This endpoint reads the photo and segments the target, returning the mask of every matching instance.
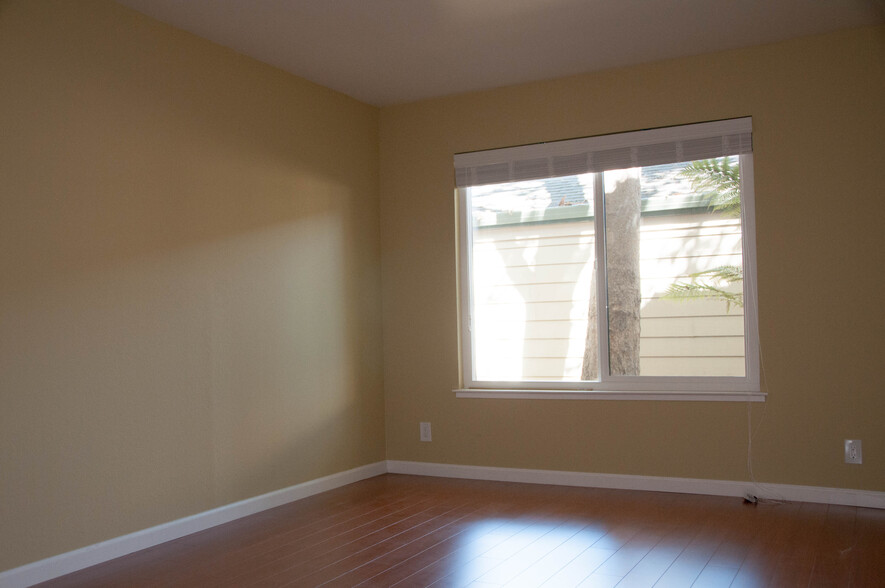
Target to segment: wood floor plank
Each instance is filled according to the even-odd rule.
[[[578,585],[578,588],[611,588],[619,584],[624,579],[620,576],[614,576],[594,573]]]
[[[707,565],[696,580],[691,585],[692,588],[722,588],[730,586],[739,569],[735,567]]]
[[[719,505],[715,509],[699,510],[696,517],[692,522],[692,527],[696,532],[685,547],[655,583],[659,588],[689,586],[700,578],[707,565],[731,565],[738,568],[748,546],[741,544],[747,534],[743,529],[746,524],[748,511],[736,502],[725,505]]]
[[[499,585],[503,585],[513,580],[534,564],[559,548],[581,531],[584,526],[570,522],[564,522],[514,554],[492,570],[480,577],[477,581]]]
[[[768,503],[746,506],[737,498],[444,479],[388,474],[353,484],[147,549],[43,584],[48,588],[187,587],[237,588],[294,586],[434,588],[451,587],[557,588],[617,585],[621,588],[806,586],[867,588],[885,586],[885,510],[803,503]]]
[[[356,586],[399,566],[439,544],[457,537],[470,528],[471,525],[489,514],[486,509],[478,508],[474,505],[472,509],[468,507],[440,520],[438,526],[428,528],[426,533],[408,542],[399,542],[395,545],[390,546],[380,555],[338,576],[324,584],[330,587],[347,587]],[[311,581],[306,584],[312,585]]]
[[[664,533],[663,539],[625,576],[620,586],[671,586],[675,587],[690,586],[700,574],[726,534],[725,526],[721,525],[711,528],[709,522],[714,512],[722,516],[722,504],[715,509],[702,500],[691,508],[674,512],[682,521]]]
[[[857,553],[854,548],[857,523],[857,509],[851,507],[830,505],[827,510],[826,522],[817,541],[818,545],[809,586],[815,588],[825,588],[838,586],[838,582],[842,579],[851,577],[854,560]]]
[[[768,504],[763,503],[749,508],[755,509],[760,531],[754,543],[748,551],[732,583],[732,588],[755,588],[768,585],[777,568],[783,547],[793,542],[800,541],[798,511],[802,503]]]
[[[378,507],[372,504],[367,512],[344,512],[341,516],[331,517],[289,532],[279,532],[269,536],[262,536],[225,552],[224,557],[211,557],[192,566],[191,571],[180,581],[191,582],[197,585],[214,581],[235,582],[251,575],[253,571],[272,566],[280,561],[322,552],[326,552],[360,539],[383,527],[402,521],[428,510],[432,504],[432,497],[414,497],[410,500],[392,501],[389,505]],[[249,572],[243,569],[243,561],[249,562]]]
[[[591,575],[606,561],[615,553],[614,549],[599,548],[591,546],[554,574],[542,585],[546,587],[553,588],[569,586],[576,586]]]
[[[533,588],[543,584],[586,551],[604,535],[604,531],[596,526],[586,524],[581,530],[557,548],[529,566],[505,585],[509,588]],[[610,556],[611,551],[603,560]]]
[[[408,541],[417,536],[423,535],[428,527],[439,523],[439,519],[457,508],[447,501],[389,524],[377,529],[367,529],[357,537],[347,537],[330,545],[318,545],[293,555],[279,558],[258,570],[248,570],[224,584],[239,587],[273,585],[282,586],[309,576],[324,576],[329,573],[326,569],[334,565],[338,569],[381,554],[397,542]]]
[[[608,576],[618,576],[622,577],[629,573],[661,540],[660,536],[640,532],[635,535],[620,548],[596,570],[596,574]]]
[[[664,540],[654,546],[630,571],[626,573],[620,585],[622,588],[652,586],[659,580],[684,549],[685,545]]]
[[[476,581],[492,582],[501,585],[493,576],[485,577],[496,569],[500,574],[508,575],[512,571],[519,572],[523,570],[507,568],[508,564],[513,565],[518,565],[516,557],[561,526],[549,520],[549,516],[538,516],[535,520],[501,541],[480,553],[474,552],[478,556],[455,569],[452,577],[439,579],[432,586],[447,586],[452,585],[463,586]]]
[[[805,539],[789,542],[781,548],[778,564],[769,585],[773,587],[790,586],[809,586],[815,559],[815,550],[826,519],[827,505],[811,503],[803,503],[800,507],[797,517],[796,533]]]
[[[511,518],[502,522],[497,517],[493,519],[494,529],[488,530],[480,529],[466,541],[461,543],[449,553],[403,578],[399,578],[390,585],[394,586],[420,586],[441,585],[446,582],[439,583],[446,577],[457,572],[461,572],[475,560],[491,549],[508,539],[533,523],[535,518],[514,512]]]
[[[470,549],[477,549],[484,543],[489,546],[489,537],[499,537],[498,542],[502,540],[501,528],[505,525],[505,516],[518,516],[518,511],[509,512],[499,505],[490,505],[486,510],[471,514],[468,521],[458,523],[458,532],[437,542],[429,547],[397,563],[391,565],[381,572],[356,585],[393,586],[432,567],[441,565],[448,569],[447,561],[459,554],[469,553]]]
[[[842,584],[854,587],[880,586],[885,585],[885,532],[885,510],[861,508],[857,509],[858,523],[857,542],[853,545],[857,552],[852,569],[852,577],[849,584]]]

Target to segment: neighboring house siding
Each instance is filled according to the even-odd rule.
[[[566,222],[504,225],[479,229],[474,236],[474,268],[476,316],[484,318],[475,324],[477,365],[491,365],[480,360],[484,354],[504,354],[513,361],[497,363],[487,374],[476,374],[481,379],[564,379],[578,379],[581,371],[595,247],[592,222],[585,220]],[[727,264],[741,265],[741,232],[739,219],[716,218],[708,214],[672,214],[661,216],[643,216],[640,236],[641,311],[640,371],[642,375],[744,375],[743,309],[727,308],[724,302],[709,300],[680,301],[661,298],[671,283],[690,279],[689,274]]]

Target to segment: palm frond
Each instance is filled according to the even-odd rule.
[[[729,312],[732,306],[743,307],[743,293],[726,290],[723,286],[717,285],[722,283],[729,285],[743,281],[742,268],[738,266],[726,265],[708,270],[691,274],[691,282],[679,282],[671,284],[664,296],[667,299],[683,301],[691,299],[703,299],[724,301],[726,305],[726,312]]]
[[[712,278],[730,284],[743,281],[742,267],[733,265],[723,265],[712,269],[694,273],[689,276],[694,280],[703,277]]]
[[[690,181],[694,190],[703,194],[707,198],[713,210],[732,216],[740,216],[740,165],[727,156],[722,158],[692,161],[682,169],[681,174]]]

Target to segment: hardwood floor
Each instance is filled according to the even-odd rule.
[[[442,479],[388,474],[276,508],[41,584],[48,587],[189,586],[236,587],[280,586],[517,587],[628,587],[885,586],[885,511],[808,503],[744,504],[737,498]]]

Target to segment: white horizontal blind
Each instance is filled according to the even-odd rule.
[[[574,175],[586,173],[745,154],[752,153],[751,117],[599,136],[460,154],[454,155],[456,186],[460,188],[474,186]]]

